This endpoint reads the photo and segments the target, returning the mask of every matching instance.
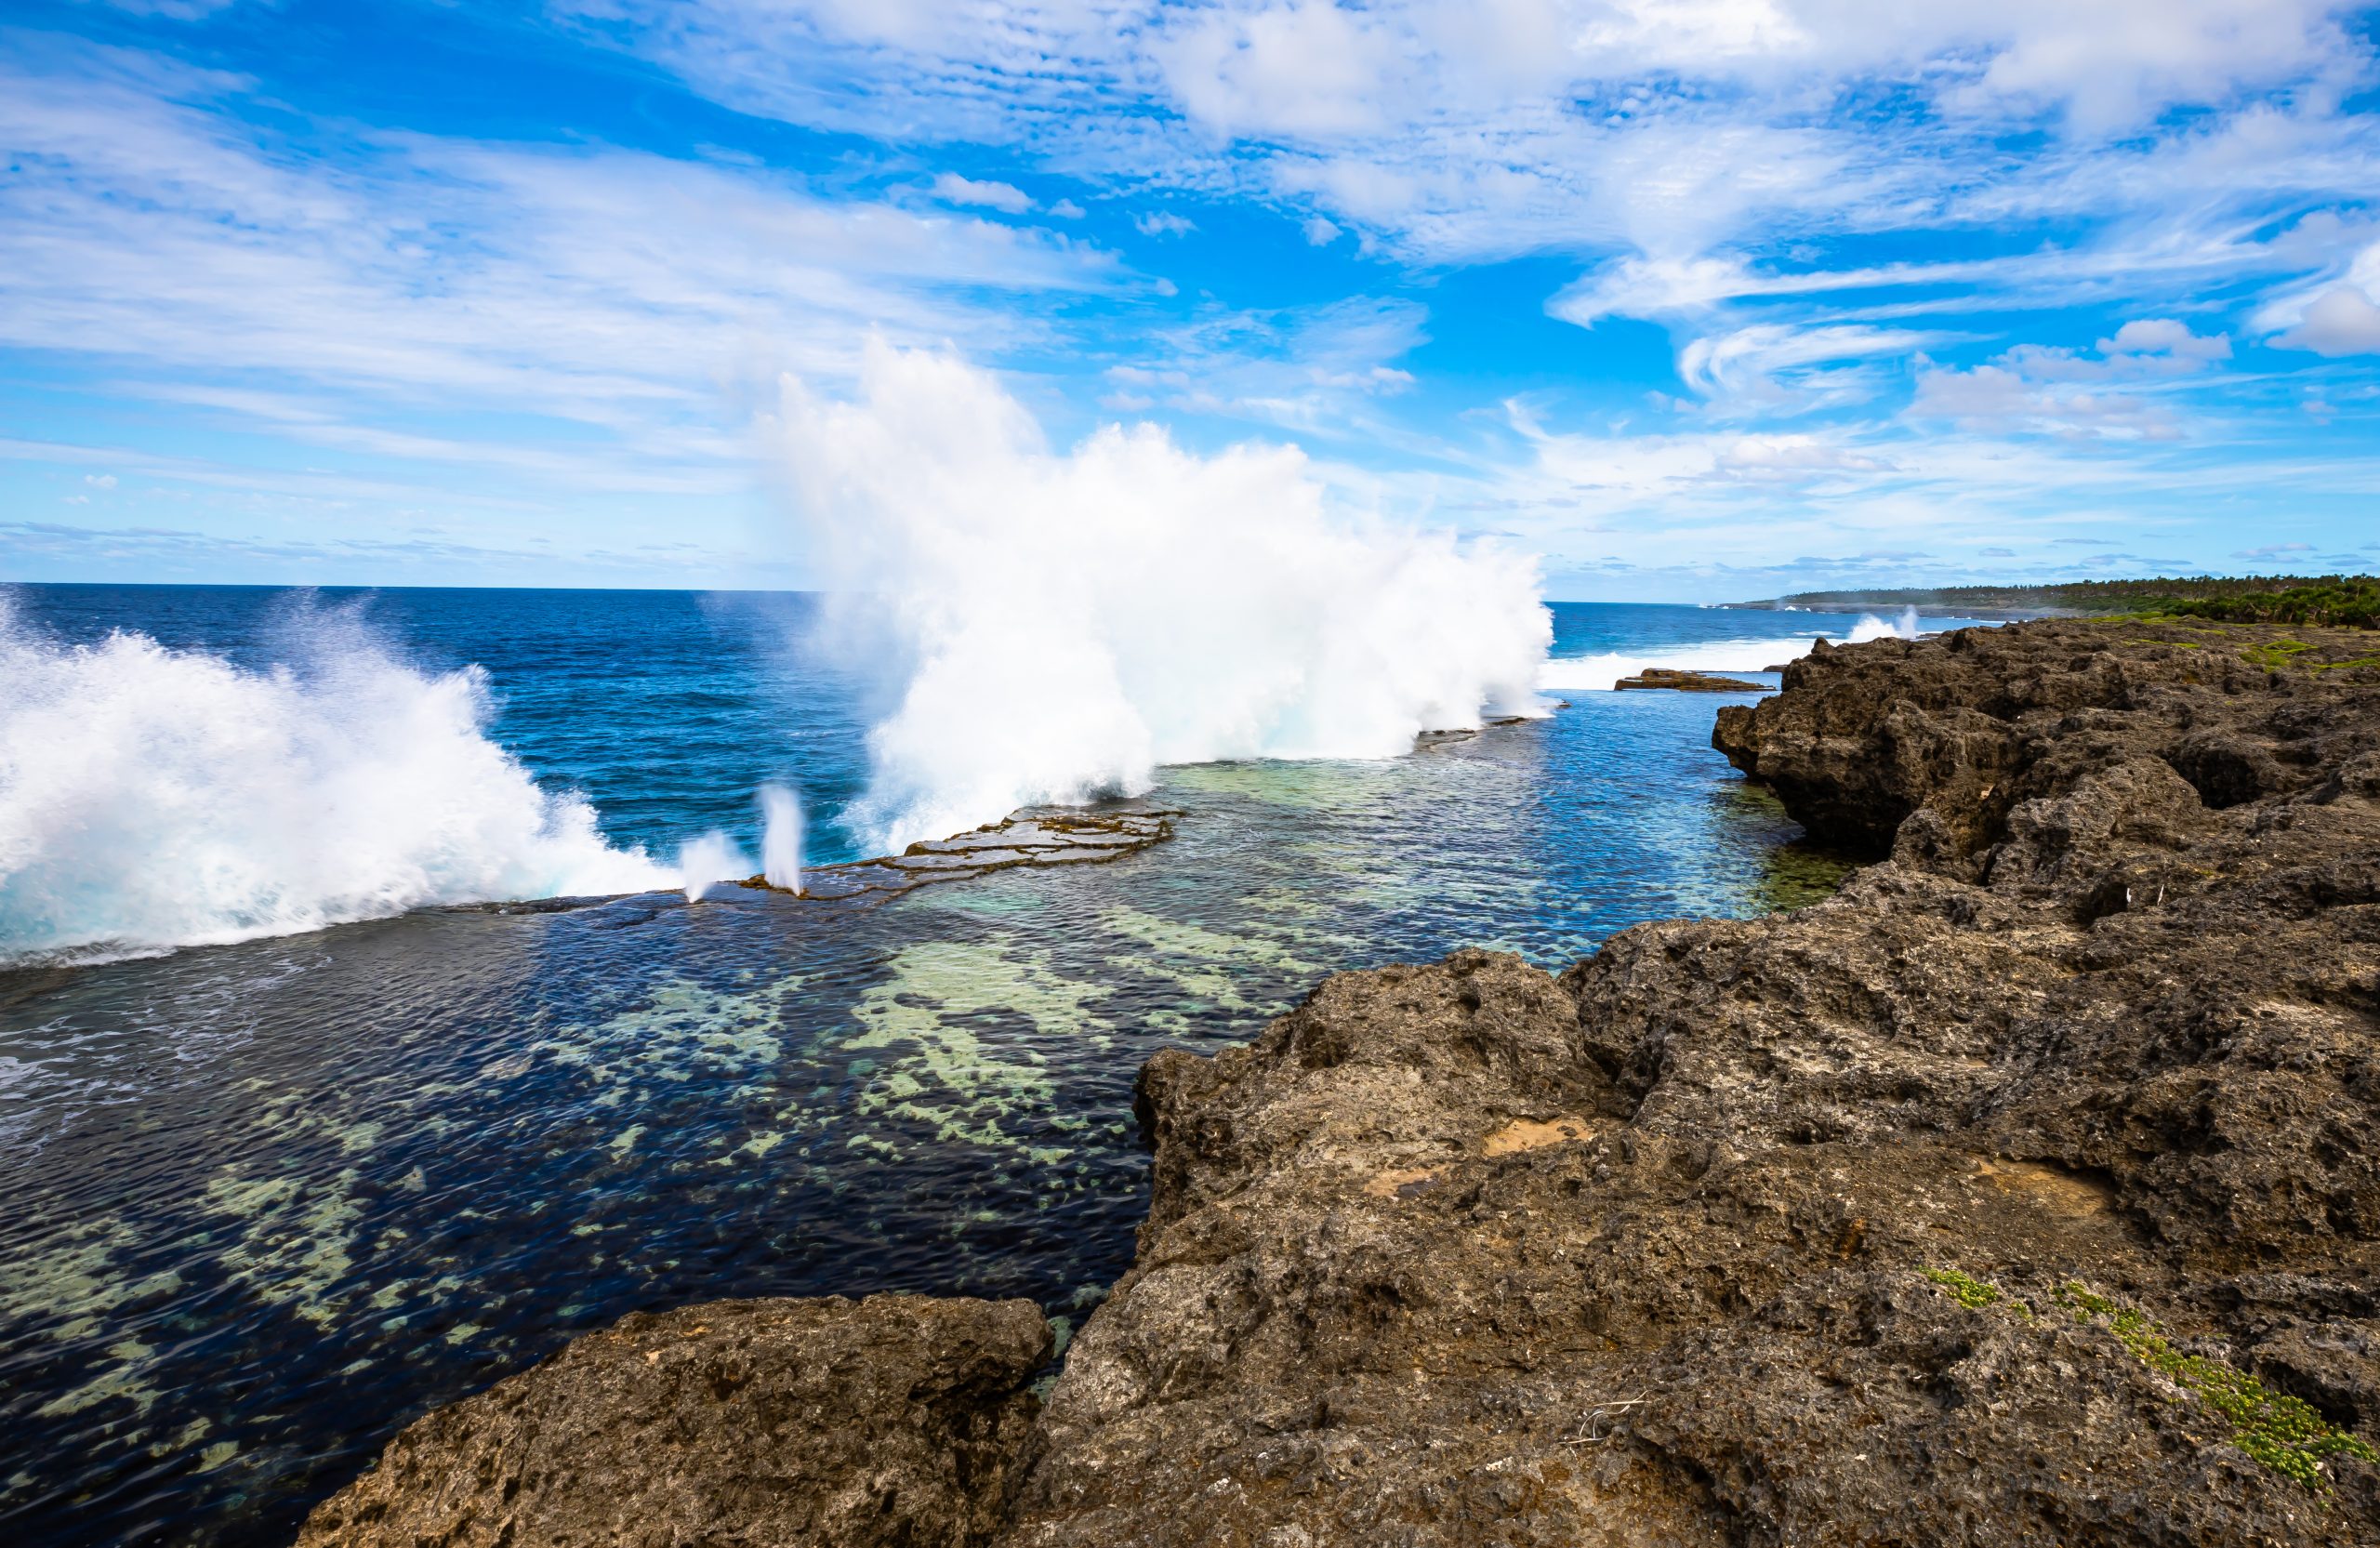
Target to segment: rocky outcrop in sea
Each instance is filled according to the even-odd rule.
[[[2369,634],[2055,621],[1814,651],[1771,699],[1721,709],[1715,743],[1821,839],[1876,857],[1829,901],[1765,920],[1676,920],[1633,928],[1557,977],[1491,952],[1335,976],[1244,1048],[1152,1059],[1138,1086],[1155,1185],[1134,1266],[1074,1342],[1044,1402],[1028,1387],[1042,1356],[1029,1307],[911,1299],[729,1303],[629,1320],[413,1427],[308,1526],[307,1543],[728,1543],[1091,1545],[2250,1544],[2380,1541],[2380,653]]]

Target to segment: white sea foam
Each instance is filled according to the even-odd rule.
[[[1873,614],[1863,614],[1856,623],[1848,642],[1855,643],[1884,638],[1917,639],[1921,633],[1919,615],[1914,606],[1903,610],[1896,620],[1888,621]]]
[[[283,665],[258,671],[202,651],[167,649],[145,635],[118,632],[94,644],[65,645],[29,627],[0,597],[0,961],[127,955],[302,931],[430,904],[623,893],[668,886],[676,880],[643,853],[607,845],[585,800],[542,790],[521,763],[484,734],[493,711],[484,677],[476,668],[435,676],[404,665],[348,614],[309,614],[286,628]]]
[[[1650,668],[1727,675],[1759,671],[1804,654],[1810,648],[1808,637],[1796,639],[1750,638],[1560,657],[1546,661],[1538,677],[1539,687],[1549,692],[1601,691],[1612,689],[1617,681]]]
[[[1487,715],[1541,713],[1533,684],[1552,634],[1529,557],[1329,510],[1322,483],[1297,449],[1244,444],[1207,456],[1182,448],[1157,426],[1105,426],[1068,451],[1051,451],[1030,414],[987,374],[946,354],[897,351],[878,341],[867,348],[855,400],[833,403],[787,379],[781,424],[794,507],[835,590],[868,599],[868,617],[841,608],[829,625],[886,662],[896,681],[892,709],[869,734],[872,786],[846,819],[887,848],[961,830],[1025,804],[1146,789],[1157,765],[1241,758],[1385,757],[1408,751],[1419,731],[1478,725]]]
[[[1757,673],[1806,655],[1813,636],[1805,634],[1790,637],[1752,637],[1554,658],[1545,662],[1538,676],[1538,687],[1548,692],[1604,691],[1612,689],[1619,679],[1633,676],[1646,668],[1662,668],[1721,675]],[[1882,638],[1917,639],[1922,632],[1917,613],[1912,607],[1892,621],[1871,614],[1860,615],[1844,642],[1856,643]]]

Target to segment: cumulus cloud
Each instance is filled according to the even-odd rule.
[[[2111,339],[2099,340],[2096,348],[2104,357],[2160,358],[2176,364],[2229,359],[2232,351],[2228,335],[2201,336],[2194,334],[2185,323],[2173,319],[2149,319],[2125,322]]]
[[[1134,226],[1144,236],[1160,237],[1183,235],[1197,229],[1195,223],[1188,218],[1170,211],[1160,211],[1143,214],[1135,218]]]
[[[955,173],[945,172],[934,178],[930,191],[932,197],[945,203],[986,207],[1012,214],[1022,214],[1033,208],[1034,200],[1021,190],[1009,183],[994,180],[975,180]]]
[[[2273,343],[2284,348],[2308,351],[2328,357],[2380,352],[2380,308],[2363,290],[2343,284],[2325,291],[2307,303],[2297,324],[2278,336]]]
[[[2199,335],[2176,319],[2144,319],[2125,323],[2111,338],[2098,339],[2094,354],[2056,346],[2019,345],[1988,363],[1965,369],[1944,368],[1923,361],[1910,416],[1919,419],[1947,419],[1969,430],[2004,430],[2088,438],[2171,440],[2184,433],[2180,415],[2170,403],[2142,395],[2138,389],[2145,384],[2201,378],[2232,353],[2228,335]]]

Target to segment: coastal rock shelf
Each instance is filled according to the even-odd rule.
[[[1613,685],[1616,691],[1639,690],[1670,690],[1673,691],[1765,694],[1771,691],[1764,685],[1737,678],[1673,668],[1646,668],[1631,676],[1620,679]]]
[[[799,896],[818,901],[872,900],[900,893],[928,883],[970,879],[1008,868],[1106,863],[1138,852],[1171,837],[1177,810],[1132,804],[1096,808],[1040,807],[1025,809],[1004,819],[947,839],[913,843],[900,855],[803,870]],[[784,893],[759,875],[736,884],[760,891]]]
[[[1830,900],[1764,920],[1673,920],[1633,928],[1557,977],[1488,951],[1332,977],[1251,1043],[1207,1058],[1165,1052],[1142,1070],[1137,1105],[1154,1147],[1152,1200],[1133,1266],[1079,1333],[1037,1413],[1019,1355],[975,1368],[960,1340],[941,1365],[907,1335],[753,1356],[707,1407],[637,1318],[411,1430],[310,1526],[310,1543],[784,1541],[767,1479],[713,1471],[761,1364],[834,1393],[768,1409],[783,1468],[884,1508],[801,1516],[805,1543],[985,1542],[1005,1548],[1946,1543],[2367,1544],[2380,1541],[2380,658],[2371,635],[2056,621],[1815,651],[1769,700],[1721,709],[1716,744],[1820,837],[1877,857]],[[544,1391],[564,1433],[602,1431],[603,1466],[557,1466],[536,1446],[502,1446],[503,1407]],[[463,1526],[421,1536],[422,1501],[442,1488],[480,1501]],[[573,1361],[601,1356],[615,1378],[576,1407]],[[951,1301],[955,1319],[1012,1314]]]

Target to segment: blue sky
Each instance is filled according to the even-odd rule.
[[[985,0],[565,0],[508,7],[292,0],[16,1],[0,41],[0,579],[799,587],[814,572],[778,505],[766,423],[783,375],[841,392],[870,337],[955,351],[996,371],[1062,446],[1108,421],[1155,419],[1191,448],[1294,442],[1343,509],[1493,536],[1540,554],[1554,597],[1722,601],[1808,587],[2204,571],[2373,569],[2380,555],[2380,15],[2304,0],[1589,0],[1171,5],[1101,0],[1009,7]]]

